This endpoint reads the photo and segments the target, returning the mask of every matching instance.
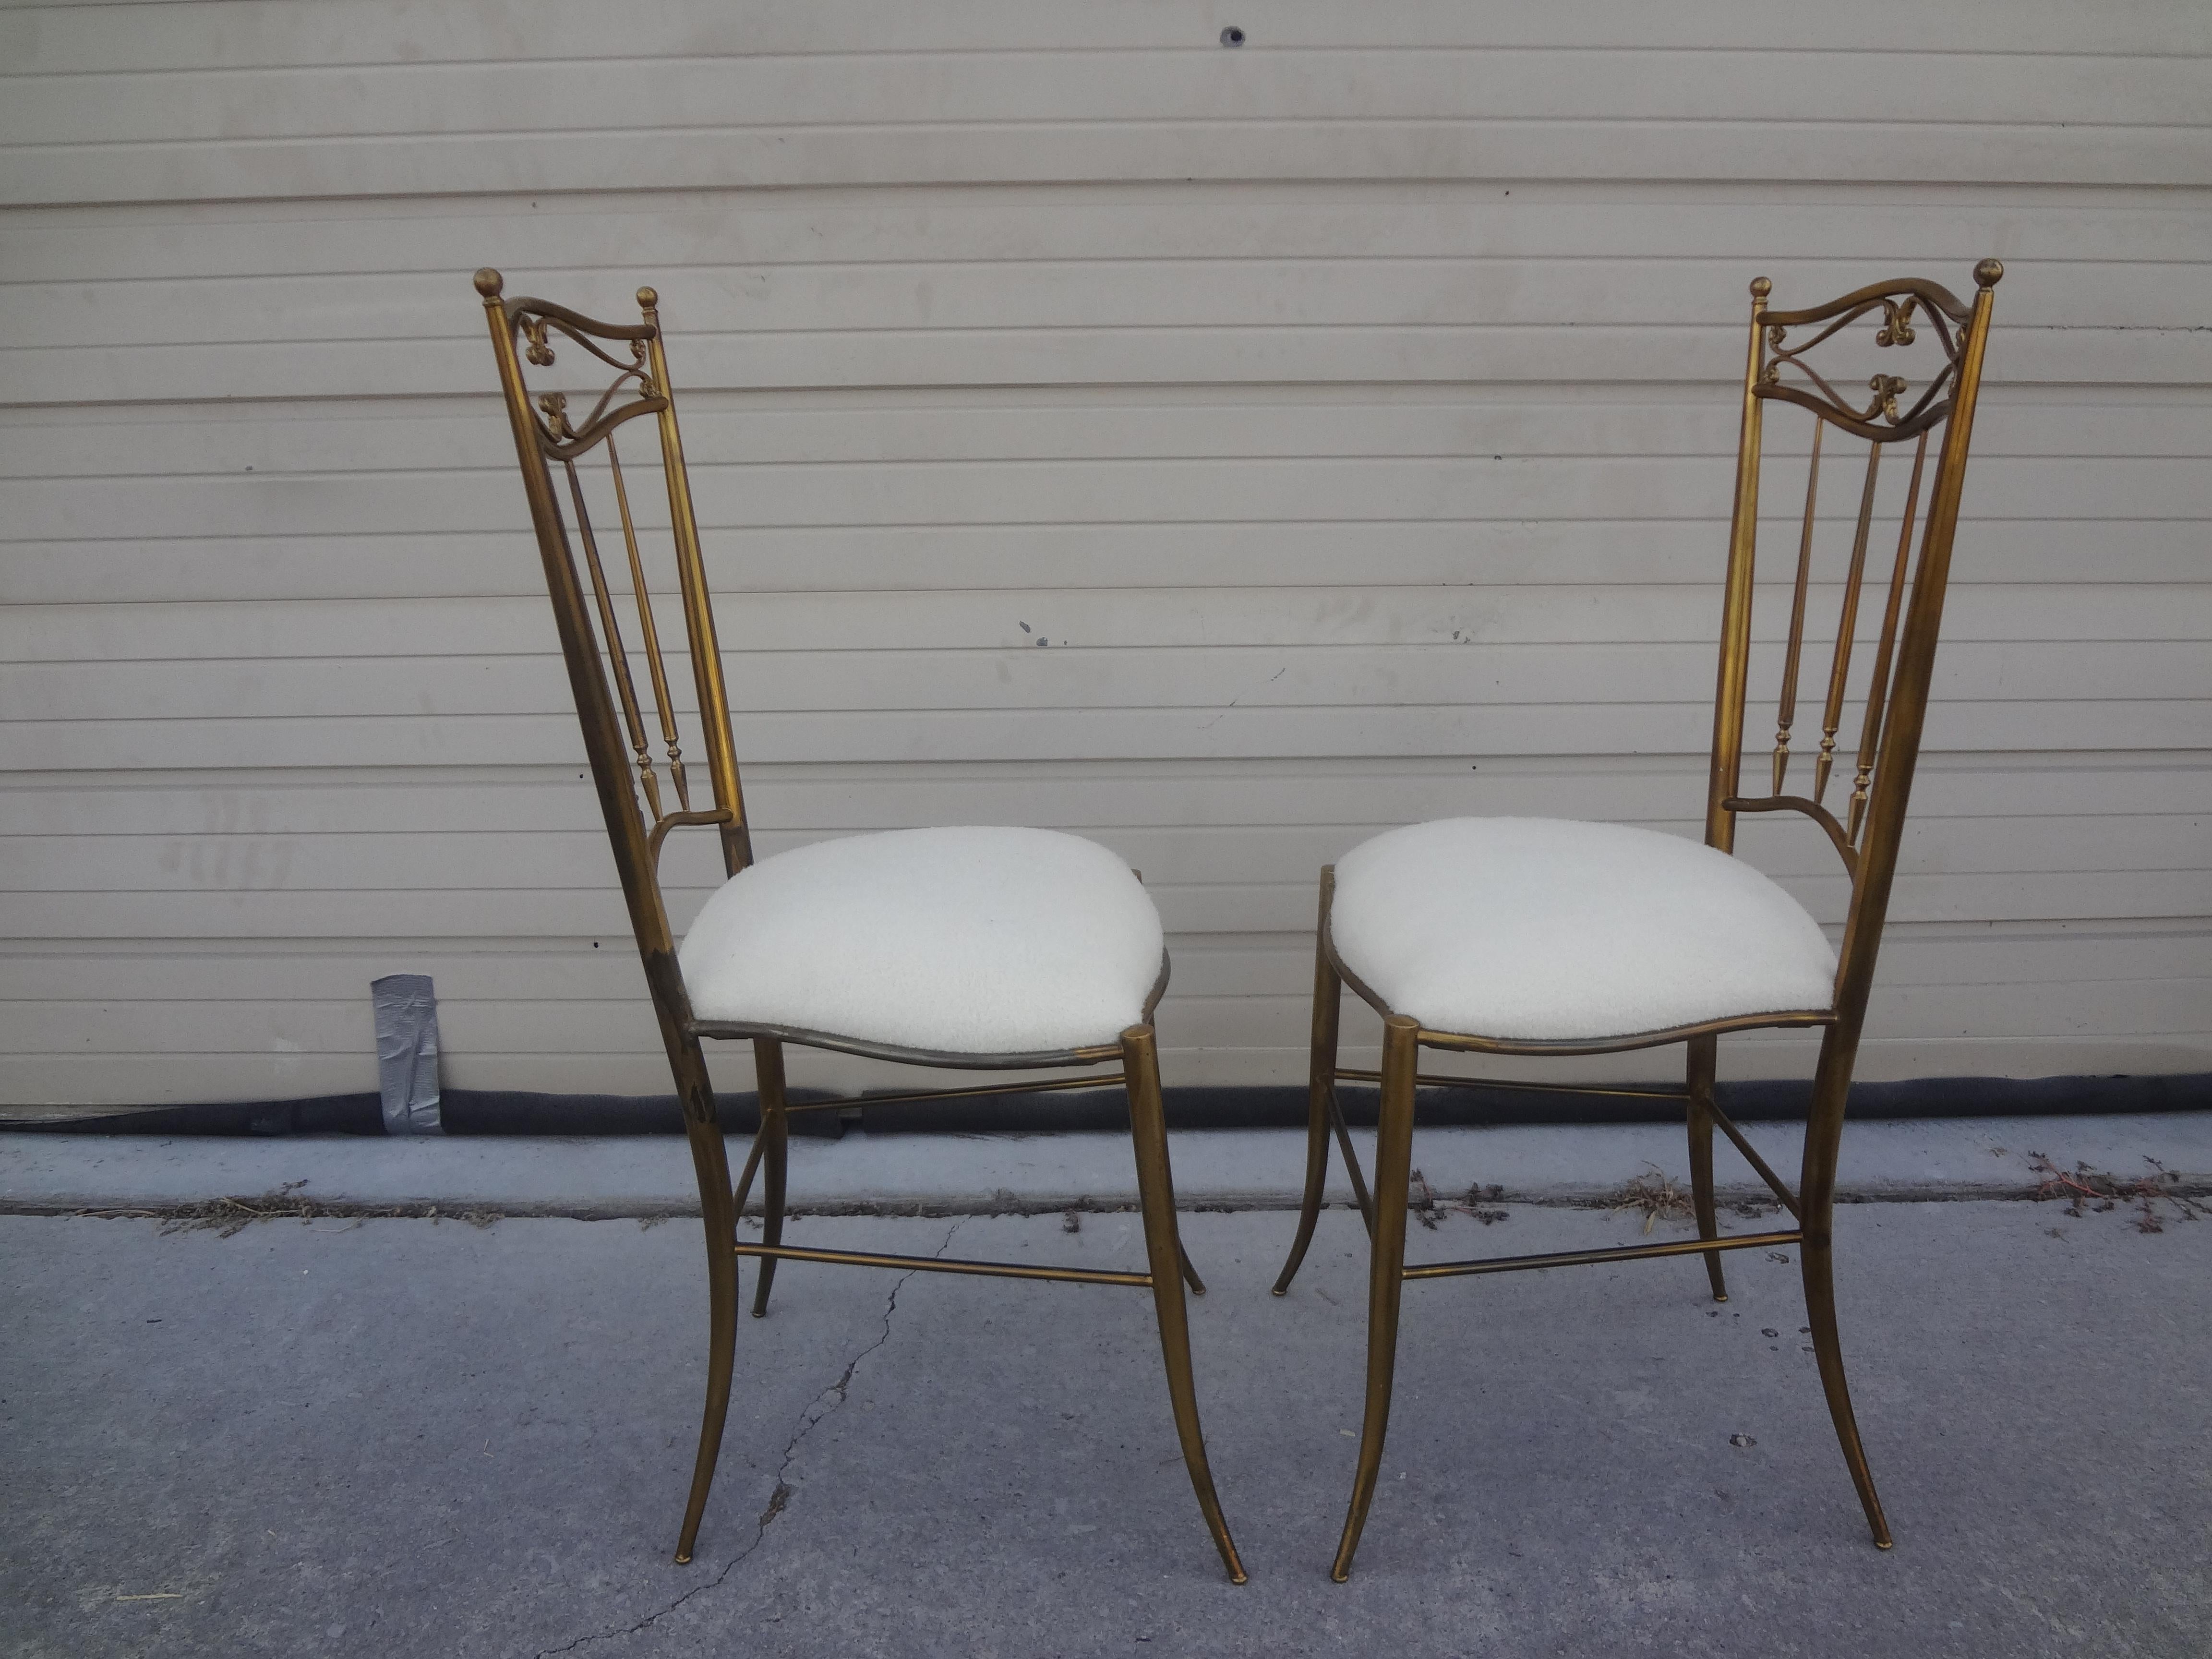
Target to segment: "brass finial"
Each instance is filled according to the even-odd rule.
[[[490,267],[478,269],[474,276],[474,284],[477,292],[487,301],[496,299],[501,295],[503,287],[503,278],[501,272]]]
[[[2003,264],[1994,258],[1983,259],[1974,268],[1974,275],[1978,286],[1984,289],[1992,289],[2003,276]]]
[[[1749,287],[1750,293],[1756,299],[1764,301],[1771,293],[1772,283],[1768,277],[1762,276],[1753,279]]]
[[[648,286],[640,288],[636,294],[637,302],[642,310],[649,312],[657,308],[658,296],[655,289]]]

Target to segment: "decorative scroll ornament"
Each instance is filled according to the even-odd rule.
[[[543,393],[534,399],[541,437],[555,454],[570,454],[592,446],[611,428],[635,415],[658,410],[661,405],[659,390],[653,380],[647,340],[641,338],[628,341],[630,362],[624,362],[556,315],[526,312],[516,314],[513,325],[524,347],[523,356],[534,366],[550,367],[557,357],[550,336],[556,331],[617,372],[580,423],[570,420],[567,393]],[[617,402],[627,392],[630,395],[627,402]]]
[[[1901,304],[1887,298],[1882,301],[1886,316],[1885,325],[1876,333],[1876,344],[1881,347],[1911,344],[1917,337],[1911,325],[1911,316],[1918,303],[1917,297],[1907,297]]]
[[[542,423],[548,434],[557,441],[572,441],[575,434],[568,420],[566,393],[553,392],[543,395],[538,400],[538,405],[544,418]],[[550,350],[545,354],[550,360],[551,356]]]
[[[1948,407],[1936,401],[1954,379],[1963,340],[1935,305],[1923,306],[1920,295],[1875,295],[1845,312],[1796,347],[1786,343],[1792,325],[1768,324],[1765,342],[1771,355],[1759,374],[1762,386],[1825,414],[1841,417],[1843,423],[1868,437],[1903,437],[1942,420]],[[1904,377],[1878,374],[1869,379],[1872,398],[1863,407],[1843,394],[1806,359],[1808,353],[1862,318],[1879,313],[1881,319],[1874,338],[1877,348],[1911,346],[1919,338],[1915,313],[1933,326],[1945,360],[1916,400],[1900,408],[1911,386]],[[1785,383],[1782,377],[1785,366],[1799,371],[1811,387]],[[1876,428],[1877,420],[1888,429]]]

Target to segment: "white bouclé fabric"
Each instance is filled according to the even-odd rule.
[[[1340,962],[1394,1009],[1442,1032],[1528,1041],[1595,1041],[1756,1013],[1828,1008],[1832,1001],[1836,959],[1813,917],[1770,878],[1741,860],[1678,836],[1611,823],[1495,817],[1442,820],[1394,830],[1365,842],[1337,863],[1331,932]]]
[[[1029,1054],[1114,1042],[1141,1018],[1163,963],[1163,927],[1152,901],[1123,860],[1095,842],[1063,833],[1015,827],[951,827],[897,831],[817,842],[764,860],[734,876],[707,901],[678,952],[696,1017],[703,1020],[783,1025],[884,1045],[979,1054]]]

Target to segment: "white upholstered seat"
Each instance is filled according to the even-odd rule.
[[[1032,1054],[1118,1042],[1122,1030],[1140,1022],[1163,963],[1163,927],[1149,896],[1124,861],[1100,845],[1069,834],[1015,827],[945,827],[874,834],[812,843],[764,860],[732,877],[704,905],[678,951],[696,1017],[704,1021],[779,1025],[892,1047],[978,1054]]]
[[[1495,817],[1442,820],[1393,830],[1364,842],[1338,862],[1329,927],[1339,960],[1389,1006],[1434,1031],[1536,1042],[1599,1041],[1763,1012],[1826,1009],[1832,1005],[1836,961],[1816,921],[1778,884],[1742,860],[1680,837],[1611,823]]]

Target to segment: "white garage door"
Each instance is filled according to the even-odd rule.
[[[1113,4],[1034,0],[867,5],[179,0],[0,11],[0,537],[4,537],[0,1098],[134,1102],[305,1095],[374,1087],[367,981],[402,969],[436,976],[452,1086],[652,1092],[667,1081],[587,784],[470,272],[614,317],[641,280],[661,290],[763,850],[860,828],[1020,820],[1092,834],[1140,866],[1168,917],[1177,974],[1160,1024],[1170,1082],[1283,1083],[1301,1075],[1316,867],[1382,825],[1465,811],[1598,816],[1695,831],[1750,276],[1801,305],[1897,273],[1967,287],[1976,258],[2006,260],[1925,762],[1862,1075],[2190,1071],[2212,1068],[2212,10],[2189,4]],[[1746,842],[1829,919],[1843,890],[1816,834]],[[1736,1076],[1802,1072],[1799,1040],[1723,1044]],[[702,848],[673,908],[695,904],[712,874]],[[803,1080],[858,1084],[858,1063],[829,1062]]]

